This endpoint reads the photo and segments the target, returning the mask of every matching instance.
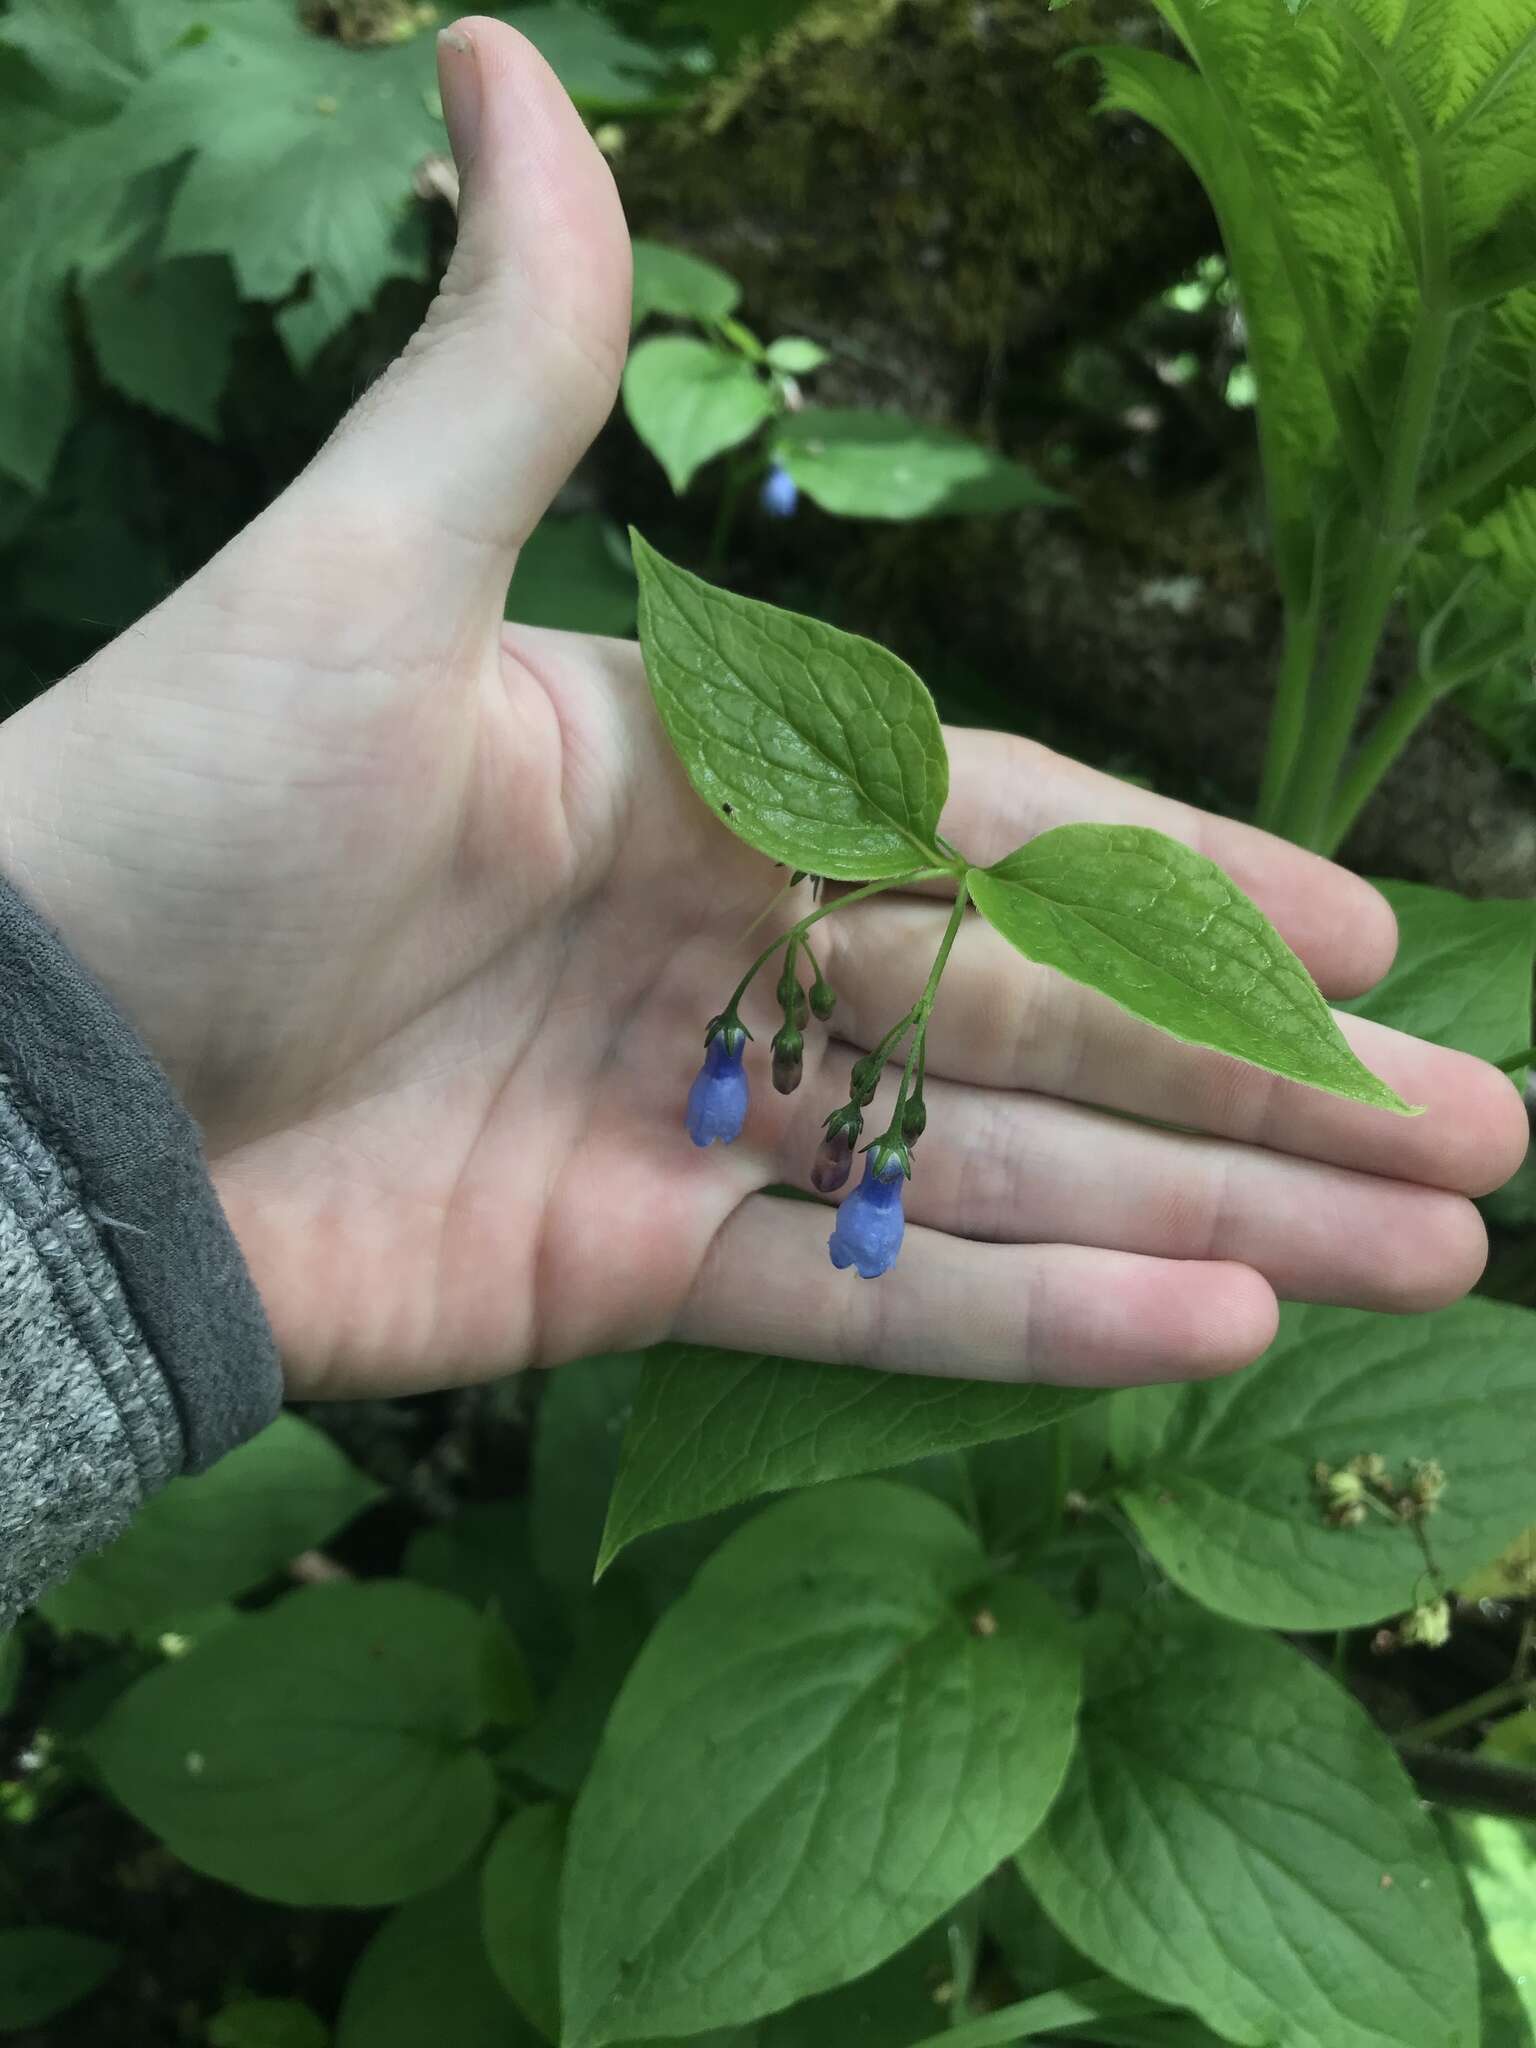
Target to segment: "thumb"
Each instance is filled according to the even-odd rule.
[[[402,355],[346,418],[316,462],[310,481],[343,495],[375,532],[382,514],[394,536],[427,551],[443,581],[452,575],[441,557],[445,539],[468,558],[466,569],[495,586],[498,604],[519,548],[612,409],[628,343],[631,254],[622,209],[609,169],[555,75],[533,45],[505,23],[477,15],[441,32],[438,53],[443,105],[461,181],[459,231],[453,258],[429,315]]]

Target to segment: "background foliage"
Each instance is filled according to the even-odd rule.
[[[796,1361],[666,1347],[463,1395],[291,1415],[209,1475],[173,1488],[0,1647],[0,2032],[35,2041],[299,2048],[700,2040],[725,2048],[1061,2039],[1170,2048],[1536,2042],[1536,1706],[1531,1464],[1535,1193],[1530,1173],[1487,1205],[1497,1250],[1484,1298],[1415,1322],[1293,1308],[1270,1355],[1237,1381],[1109,1395],[834,1373]],[[1253,801],[1259,700],[1270,646],[1342,591],[1350,460],[1326,386],[1347,373],[1373,403],[1400,381],[1425,277],[1402,230],[1425,133],[1438,138],[1459,289],[1523,283],[1536,22],[1425,0],[1396,44],[1401,91],[1379,92],[1349,22],[1390,40],[1394,9],[1329,10],[1300,41],[1282,0],[1161,11],[1210,57],[1206,99],[1153,13],[922,0],[802,9],[791,0],[557,0],[506,12],[550,57],[613,159],[638,232],[636,332],[620,414],[526,551],[508,600],[513,618],[628,634],[638,617],[623,521],[719,582],[887,640],[935,685],[946,713],[1065,741],[1106,766],[1235,809]],[[0,590],[11,621],[0,691],[14,705],[133,621],[277,492],[417,323],[452,237],[427,7],[382,0],[10,0],[0,15]],[[1404,931],[1401,961],[1358,1010],[1497,1061],[1531,1044],[1536,712],[1523,643],[1533,579],[1528,288],[1468,324],[1445,366],[1463,440],[1432,446],[1431,484],[1496,446],[1507,461],[1428,528],[1373,690],[1474,659],[1462,693],[1365,821]],[[1316,1470],[1372,1457],[1386,1476],[1361,1526],[1332,1527]],[[1287,239],[1302,248],[1337,363],[1294,298],[1263,289]],[[1410,1522],[1384,1508],[1431,1459],[1446,1476],[1432,1514]],[[780,471],[799,497],[790,519],[758,495]],[[1282,219],[1253,203],[1260,171],[1282,182]],[[1059,54],[1112,40],[1098,73]],[[1446,1599],[1447,1643],[1415,1623]]]

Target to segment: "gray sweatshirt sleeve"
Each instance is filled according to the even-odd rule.
[[[84,1555],[119,1535],[143,1501],[179,1473],[199,1472],[272,1419],[282,1394],[277,1354],[262,1309],[208,1177],[196,1128],[146,1047],[49,926],[0,878],[0,1630]]]

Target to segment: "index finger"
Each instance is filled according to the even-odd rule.
[[[1156,829],[1211,859],[1257,904],[1307,966],[1325,994],[1338,998],[1360,994],[1387,973],[1397,947],[1396,919],[1384,897],[1368,883],[1336,864],[1249,825],[1229,820],[1079,764],[1031,740],[996,732],[946,727],[951,766],[951,793],[942,822],[944,832],[975,865],[987,865],[1052,827],[1070,823],[1130,824]]]

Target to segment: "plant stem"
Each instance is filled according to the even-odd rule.
[[[915,1028],[913,1042],[908,1054],[889,1128],[889,1135],[899,1137],[902,1117],[923,1052],[927,1026],[942,975],[969,903],[968,895],[963,886],[957,894],[952,911],[922,994],[909,1017]]]
[[[1419,520],[1426,526],[1499,480],[1536,450],[1536,413],[1525,426],[1486,450],[1422,495],[1418,510]]]
[[[1370,730],[1341,781],[1321,836],[1320,850],[1332,856],[1347,837],[1368,801],[1442,694],[1438,688],[1428,687],[1420,676],[1403,688]]]
[[[1536,1773],[1464,1753],[1408,1745],[1398,1747],[1398,1754],[1422,1798],[1456,1809],[1495,1814],[1527,1821],[1536,1820]]]
[[[1510,1679],[1463,1703],[1406,1731],[1399,1739],[1400,1744],[1415,1746],[1434,1743],[1466,1726],[1506,1707],[1529,1702],[1536,1693],[1536,1685],[1526,1679]]]
[[[1532,1045],[1520,1053],[1495,1063],[1501,1070],[1510,1074],[1516,1073],[1528,1066],[1536,1065],[1536,1045]]]
[[[947,866],[913,870],[909,873],[872,882],[817,907],[784,933],[776,937],[757,957],[740,980],[722,1014],[728,1016],[734,1012],[755,975],[779,949],[792,941],[799,943],[808,929],[837,910],[880,893],[897,888],[909,888],[916,883],[933,880],[954,878],[954,871]]]
[[[1267,829],[1273,829],[1283,813],[1287,790],[1306,727],[1309,689],[1318,646],[1321,600],[1319,569],[1314,565],[1313,585],[1305,605],[1299,610],[1287,609],[1284,647],[1266,745],[1256,822]]]
[[[1167,2010],[1166,2004],[1106,1977],[1024,2000],[924,2039],[916,2048],[1007,2048],[1012,2044],[1104,2019],[1138,2016]]]

